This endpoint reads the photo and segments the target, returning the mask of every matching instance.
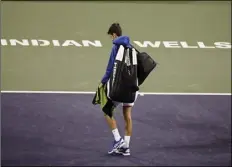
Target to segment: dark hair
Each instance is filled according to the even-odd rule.
[[[107,34],[112,35],[113,35],[114,32],[117,36],[121,36],[122,34],[122,30],[119,24],[120,23],[113,23],[110,27],[107,33]]]

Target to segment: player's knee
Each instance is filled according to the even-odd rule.
[[[105,119],[108,120],[114,120],[114,119],[113,115],[112,117],[108,116],[110,115],[104,114]]]
[[[131,114],[125,114],[124,117],[124,121],[125,119],[126,123],[130,123],[132,121]]]

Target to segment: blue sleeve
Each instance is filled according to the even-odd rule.
[[[106,83],[109,79],[113,68],[115,59],[117,54],[117,46],[114,45],[112,48],[110,56],[106,70],[106,71],[101,81],[102,83]]]

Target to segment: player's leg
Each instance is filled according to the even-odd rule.
[[[131,116],[133,105],[134,107],[134,103],[124,103],[123,106],[123,113],[125,124],[125,138],[124,136],[125,145],[121,148],[117,150],[117,153],[124,154],[122,155],[126,156],[130,155],[130,141],[132,134],[132,116]],[[136,94],[135,101],[137,100],[138,92]]]
[[[117,149],[116,153],[123,154],[125,156],[131,155],[130,154],[130,150],[129,148],[130,140],[132,133],[132,118],[131,116],[132,106],[128,104],[123,104],[123,113],[125,124],[125,134],[124,138],[125,144],[124,146],[119,148],[120,149]]]
[[[124,105],[123,108],[123,113],[125,124],[125,140],[128,136],[128,139],[132,134],[132,118],[131,116],[132,106],[128,105]],[[128,145],[129,147],[129,142],[127,143]]]
[[[116,142],[120,140],[121,138],[120,134],[117,127],[117,123],[115,119],[112,117],[111,119],[109,116],[105,116],[105,117],[110,128],[113,134],[114,138],[114,139]]]
[[[117,123],[115,119],[112,117],[111,119],[109,116],[105,115],[105,117],[109,126],[112,131],[114,138],[113,146],[112,149],[107,153],[111,154],[117,150],[119,148],[125,145],[123,138],[121,137],[117,127]]]
[[[109,126],[111,130],[117,129],[117,123],[115,119],[113,117],[111,118],[107,115],[105,115],[105,116],[107,123]]]
[[[127,104],[125,105],[124,103],[123,108],[123,113],[125,124],[125,135],[124,137],[125,145],[119,148],[116,152],[124,155],[125,156],[129,156],[130,154],[129,143],[130,145],[130,140],[132,133],[132,120],[131,116],[132,106]]]

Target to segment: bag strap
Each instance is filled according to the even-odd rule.
[[[133,48],[139,53],[141,52],[139,51],[131,44],[130,44],[132,47]],[[159,63],[154,60],[156,64],[160,65],[159,64]]]
[[[132,44],[130,44],[132,47],[133,48],[139,53],[141,52],[135,48]]]

